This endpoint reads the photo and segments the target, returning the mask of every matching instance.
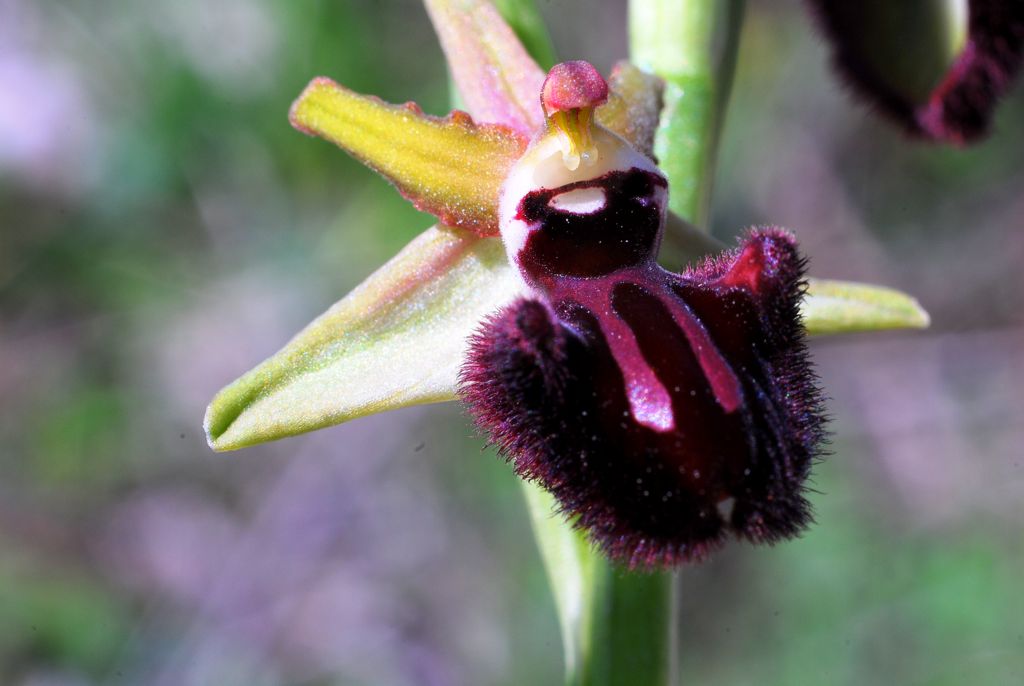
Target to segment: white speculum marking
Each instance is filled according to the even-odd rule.
[[[517,256],[525,244],[527,236],[532,228],[516,218],[518,204],[529,192],[546,188],[554,188],[599,177],[611,171],[625,171],[634,168],[660,173],[653,162],[634,149],[622,138],[594,123],[592,130],[593,143],[598,152],[597,159],[585,160],[575,168],[569,168],[564,160],[563,151],[565,134],[556,130],[550,130],[531,143],[524,155],[513,166],[502,187],[499,205],[499,221],[502,237],[510,262],[517,265]],[[552,204],[564,195],[567,202],[576,202],[587,197],[568,191],[553,199]],[[605,199],[602,192],[601,205],[588,210],[594,213],[604,207]],[[587,214],[586,209],[567,207],[563,208],[581,214]]]
[[[549,206],[554,209],[579,215],[593,214],[603,209],[606,203],[606,194],[602,188],[592,187],[590,188],[581,188],[565,192],[555,196],[549,201]]]

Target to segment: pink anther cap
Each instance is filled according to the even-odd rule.
[[[608,98],[608,87],[605,80],[593,65],[586,61],[576,60],[557,64],[549,71],[541,91],[541,102],[546,114],[550,116],[556,112],[574,109],[593,108],[605,103]]]

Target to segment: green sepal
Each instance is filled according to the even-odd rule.
[[[308,326],[276,354],[218,393],[208,408],[204,424],[210,446],[217,451],[232,450],[310,431],[389,409],[425,403],[453,400],[466,340],[488,314],[501,307],[519,292],[518,282],[498,239],[478,238],[460,230],[438,226],[425,231],[371,277]]]
[[[807,294],[802,305],[802,313],[805,327],[810,335],[826,335],[897,329],[926,329],[930,323],[930,316],[913,297],[888,287],[852,282],[811,278],[809,282]]]

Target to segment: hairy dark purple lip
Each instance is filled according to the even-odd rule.
[[[754,231],[736,250],[679,275],[662,269],[655,261],[664,221],[665,178],[655,172],[633,167],[579,182],[528,191],[518,202],[515,220],[525,226],[527,236],[514,261],[535,294],[496,313],[475,336],[462,375],[460,391],[478,424],[523,477],[536,480],[554,494],[564,512],[612,558],[634,567],[668,566],[699,559],[721,544],[728,532],[755,542],[769,542],[798,534],[812,518],[802,489],[822,436],[820,396],[807,360],[798,312],[804,266],[791,235],[772,229]],[[581,213],[557,206],[553,198],[588,187],[602,189],[604,204]],[[732,500],[731,512],[720,507]]]

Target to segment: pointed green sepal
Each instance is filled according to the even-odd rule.
[[[802,310],[806,330],[812,335],[823,335],[910,328],[915,329],[928,328],[930,321],[929,315],[913,297],[896,290],[880,286],[844,281],[815,279],[811,278]]]
[[[232,450],[321,428],[384,410],[425,403],[453,400],[466,340],[483,319],[519,293],[519,283],[498,240],[476,238],[448,227],[434,227],[423,233],[373,275],[294,338],[281,351],[218,393],[208,408],[204,424],[210,446],[217,451]]]

